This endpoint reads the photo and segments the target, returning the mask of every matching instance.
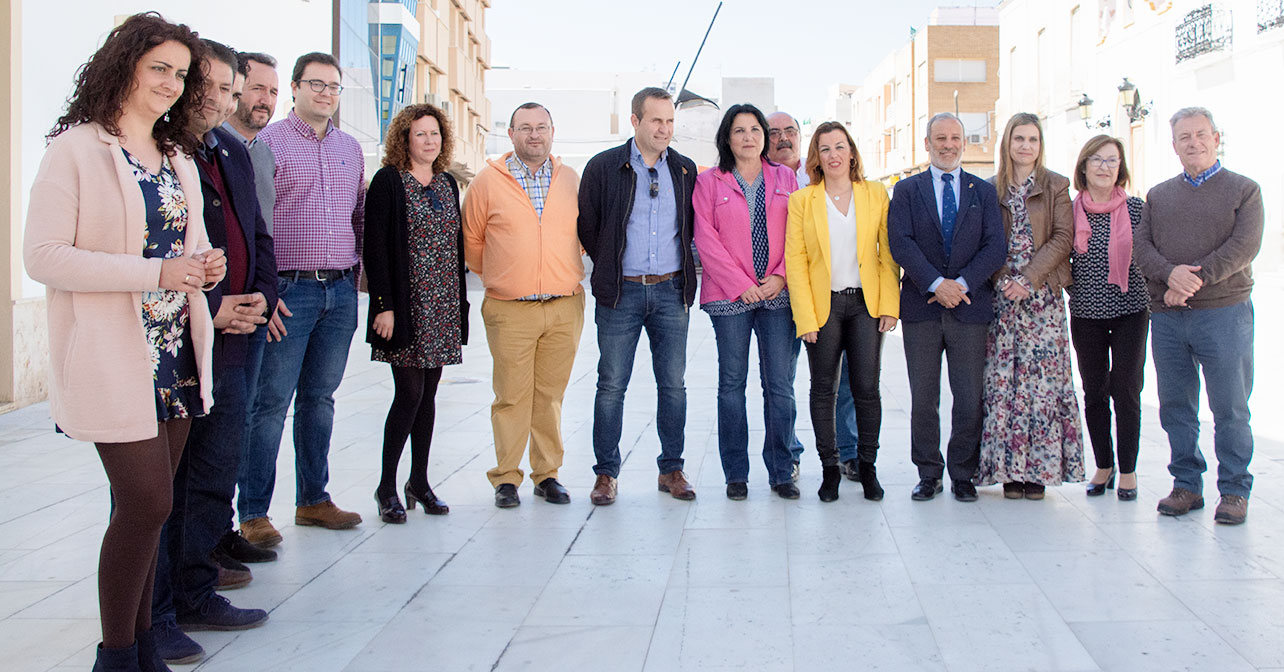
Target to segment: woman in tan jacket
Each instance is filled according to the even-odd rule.
[[[197,141],[186,129],[204,88],[202,44],[191,30],[152,13],[131,16],[113,31],[96,54],[79,70],[68,108],[49,134],[50,142],[32,188],[23,256],[29,275],[47,286],[51,371],[51,413],[58,428],[74,439],[94,442],[110,483],[115,508],[104,536],[99,563],[99,598],[103,636],[94,670],[165,670],[150,630],[152,593],[160,530],[171,508],[173,475],[193,416],[205,414],[211,403],[211,317],[200,291],[222,280],[226,265],[221,250],[210,250],[203,224],[200,181],[191,157]]]
[[[995,318],[989,329],[986,358],[983,426],[978,484],[1003,483],[1005,498],[1043,499],[1045,486],[1084,480],[1083,451],[1078,406],[1072,379],[1066,312],[1061,292],[1070,282],[1069,258],[1074,232],[1068,179],[1043,167],[1043,133],[1037,116],[1020,112],[1009,120],[1002,138],[999,168],[994,180],[1002,208],[1008,243],[1007,263],[995,274]]]

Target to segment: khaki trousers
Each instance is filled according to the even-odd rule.
[[[561,432],[561,407],[583,328],[585,295],[581,293],[548,301],[507,301],[486,297],[481,310],[493,361],[493,384],[495,396],[491,414],[497,463],[487,474],[493,488],[505,483],[520,485],[525,475],[519,464],[529,441],[531,478],[537,484],[548,478],[555,478],[562,463],[564,450]]]

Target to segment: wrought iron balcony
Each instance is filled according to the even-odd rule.
[[[1176,54],[1176,62],[1181,63],[1205,54],[1231,49],[1233,36],[1231,11],[1215,7],[1209,3],[1188,13],[1177,26],[1175,30]]]
[[[1258,0],[1257,5],[1257,31],[1259,34],[1270,30],[1284,26],[1284,0]]]

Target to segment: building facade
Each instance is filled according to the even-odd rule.
[[[455,134],[454,158],[451,171],[465,183],[484,166],[486,139],[492,123],[491,104],[487,96],[487,74],[491,67],[491,42],[485,31],[485,12],[490,6],[490,0],[419,0],[416,14],[420,29],[413,80],[413,101],[430,103],[442,108],[453,123]]]

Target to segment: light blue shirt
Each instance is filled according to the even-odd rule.
[[[932,178],[938,217],[939,222],[943,215],[943,197],[946,183],[941,177],[945,172],[933,165],[929,165],[929,170]],[[950,186],[954,192],[956,206],[960,201],[961,166],[949,172],[954,178]],[[943,281],[944,277],[938,277],[928,288],[928,292],[934,292]],[[965,279],[960,277],[955,280],[962,285],[965,291],[969,290]]]
[[[633,140],[630,140],[630,164],[636,176],[636,185],[633,204],[626,227],[626,239],[621,268],[623,276],[660,275],[682,270],[682,254],[676,200],[672,178],[667,162],[667,148],[655,163],[658,193],[654,198],[650,195],[652,176]]]

